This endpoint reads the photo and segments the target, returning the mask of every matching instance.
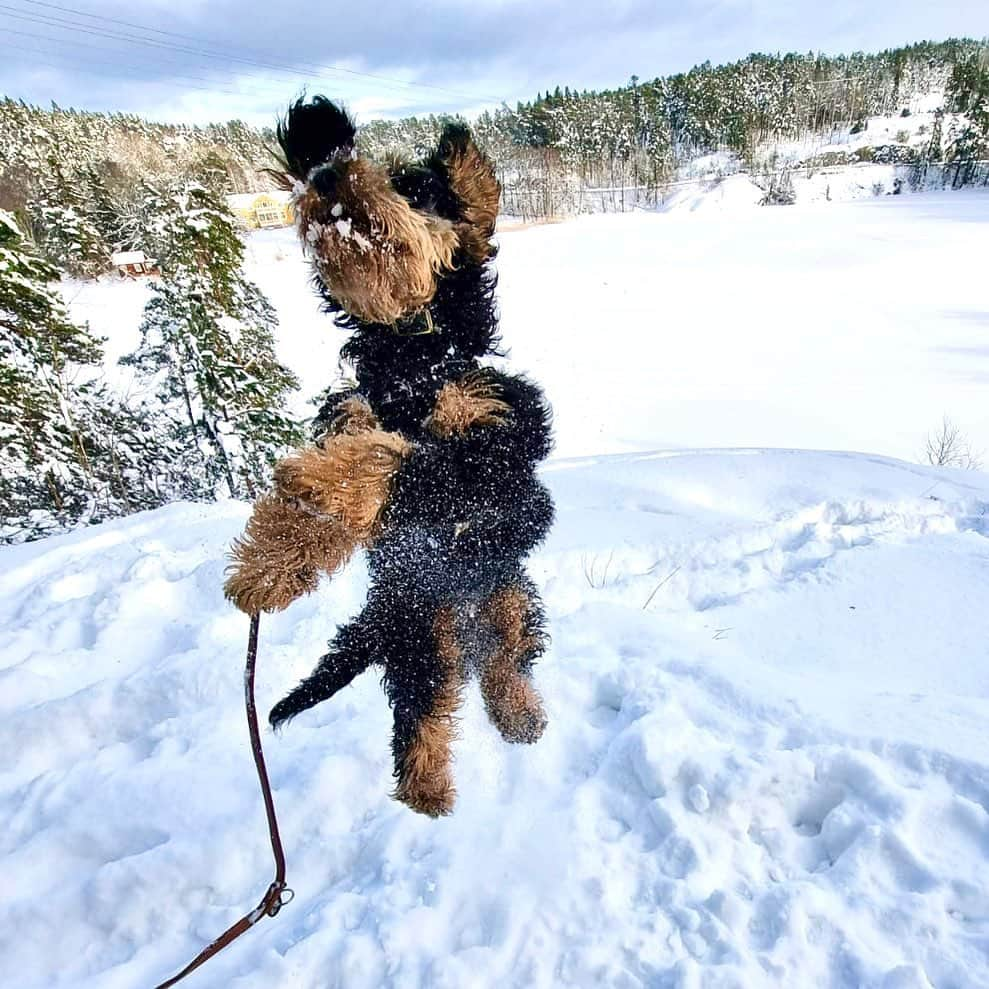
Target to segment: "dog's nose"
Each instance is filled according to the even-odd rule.
[[[338,183],[339,177],[333,165],[329,164],[325,164],[316,170],[311,176],[310,181],[312,186],[321,196],[329,198],[334,197]]]

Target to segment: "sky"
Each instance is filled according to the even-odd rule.
[[[0,0],[0,93],[36,104],[138,113],[151,119],[202,123],[240,118],[257,125],[268,124],[302,88],[343,100],[363,120],[442,112],[474,113],[533,97],[558,85],[592,89],[625,85],[633,74],[644,80],[685,70],[698,63],[733,61],[753,51],[870,51],[926,39],[987,35],[989,15],[985,0],[875,0],[867,5],[849,0],[618,0],[609,4],[567,0],[474,0],[470,3],[367,0],[346,3],[291,0],[128,0]]]

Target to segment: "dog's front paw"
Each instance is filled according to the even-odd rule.
[[[313,568],[281,569],[264,560],[260,565],[254,560],[235,564],[224,585],[225,596],[241,611],[249,615],[265,612],[275,612],[283,610],[299,597],[314,591],[318,583],[319,575]]]
[[[319,577],[319,566],[326,556],[325,545],[325,533],[313,529],[310,518],[274,495],[266,495],[258,500],[242,536],[234,541],[224,589],[225,596],[247,615],[282,610],[298,597],[315,590]]]

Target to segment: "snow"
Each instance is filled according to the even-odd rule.
[[[755,174],[789,172],[796,203],[845,202],[891,194],[899,187],[903,194],[912,190],[912,177],[925,189],[940,189],[951,182],[950,171],[946,182],[941,166],[935,164],[921,177],[914,176],[911,164],[881,164],[857,160],[857,152],[892,147],[925,158],[940,114],[943,153],[953,138],[968,122],[963,114],[943,112],[947,102],[944,91],[937,90],[904,98],[895,114],[870,116],[858,119],[854,134],[852,122],[845,122],[827,131],[809,131],[797,137],[768,139],[752,151],[751,168]],[[660,209],[665,212],[723,209],[737,210],[759,205],[764,193],[748,174],[746,162],[735,152],[721,151],[695,156],[677,167],[676,180],[666,187]],[[820,163],[830,156],[835,160],[825,167]],[[842,158],[851,163],[840,164]]]
[[[663,199],[660,210],[669,213],[684,211],[728,211],[746,210],[759,205],[765,194],[746,174],[735,174],[722,178],[718,177],[701,180],[690,180],[672,185]]]
[[[531,372],[551,397],[556,413],[557,456],[626,452],[664,447],[788,447],[861,450],[915,461],[946,414],[960,427],[976,453],[989,456],[989,353],[983,272],[989,191],[972,190],[791,206],[601,215],[503,232],[499,260],[502,326],[512,365]],[[248,235],[247,270],[279,312],[278,355],[302,380],[291,406],[298,415],[312,416],[311,400],[335,378],[343,335],[319,309],[295,231],[279,228]],[[135,347],[148,285],[111,278],[62,284],[73,315],[107,338],[107,370],[123,390],[134,389],[133,373],[113,362]],[[609,382],[622,382],[620,400],[609,400]],[[749,182],[744,175],[725,182]]]
[[[149,260],[143,251],[126,251],[124,252],[116,252],[111,255],[111,264],[115,266],[121,266],[133,264],[143,264],[148,262]]]
[[[535,674],[551,722],[534,748],[505,746],[470,693],[455,753],[460,802],[454,817],[431,822],[390,801],[389,709],[373,674],[264,740],[296,899],[190,977],[189,986],[411,987],[553,986],[892,989],[967,989],[989,983],[989,474],[909,464],[946,411],[967,430],[974,447],[989,449],[982,278],[989,195],[953,193],[845,204],[596,217],[502,234],[499,261],[503,324],[513,366],[531,371],[554,401],[559,448],[543,474],[556,499],[559,522],[530,565],[546,601],[554,641]],[[0,812],[4,819],[0,955],[23,987],[125,987],[157,983],[258,902],[272,876],[266,831],[242,715],[242,665],[248,623],[221,600],[224,552],[248,516],[245,504],[178,505],[0,552]],[[279,353],[313,394],[331,379],[342,335],[317,313],[298,246],[280,230],[250,237],[251,271],[282,315]],[[362,606],[367,573],[359,560],[321,592],[262,622],[257,699],[263,712],[313,666],[334,626]],[[141,314],[134,285],[65,286],[115,353]]]
[[[390,801],[389,712],[373,674],[265,741],[296,900],[197,973],[194,986],[424,986],[976,986],[989,981],[989,777],[984,728],[989,711],[985,642],[989,642],[989,477],[857,455],[753,450],[629,455],[556,461],[545,472],[560,509],[559,524],[532,564],[552,617],[553,646],[537,670],[552,725],[533,749],[504,746],[471,695],[456,750],[460,803],[453,818],[433,823]],[[258,901],[270,877],[266,832],[242,720],[241,675],[247,623],[220,598],[224,549],[245,522],[245,505],[179,506],[4,551],[2,781],[6,891],[0,914],[0,952],[23,986],[150,986]],[[258,694],[264,711],[313,664],[334,625],[361,605],[366,576],[359,563],[325,591],[262,623]],[[586,558],[614,554],[605,579],[588,586]]]
[[[4,210],[0,210],[0,223],[10,231],[12,231],[17,237],[21,236],[21,233],[13,216],[8,212]]]
[[[505,235],[499,261],[504,331],[514,365],[531,371],[552,398],[557,416],[557,453],[562,456],[673,447],[789,447],[860,450],[915,460],[946,413],[964,430],[977,452],[989,451],[987,314],[983,284],[989,193],[979,192],[886,197],[861,202],[722,211],[594,216]]]
[[[903,101],[899,109],[910,111],[905,118],[900,111],[893,115],[875,115],[862,118],[862,126],[853,133],[853,124],[845,123],[832,132],[829,140],[825,140],[823,132],[809,132],[800,139],[767,142],[765,152],[774,152],[778,159],[794,162],[830,151],[838,150],[851,151],[861,148],[895,144],[908,144],[922,151],[928,147],[938,113],[942,113],[943,134],[946,139],[952,129],[963,127],[966,120],[965,115],[943,111],[949,102],[943,90],[935,90],[928,93],[917,94]]]

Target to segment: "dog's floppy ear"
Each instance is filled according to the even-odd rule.
[[[463,123],[452,122],[445,125],[435,156],[440,166],[445,170],[450,189],[457,202],[462,222],[457,227],[462,246],[467,254],[479,264],[494,255],[494,246],[489,242],[494,233],[501,189],[490,161],[477,146],[468,127]]]

